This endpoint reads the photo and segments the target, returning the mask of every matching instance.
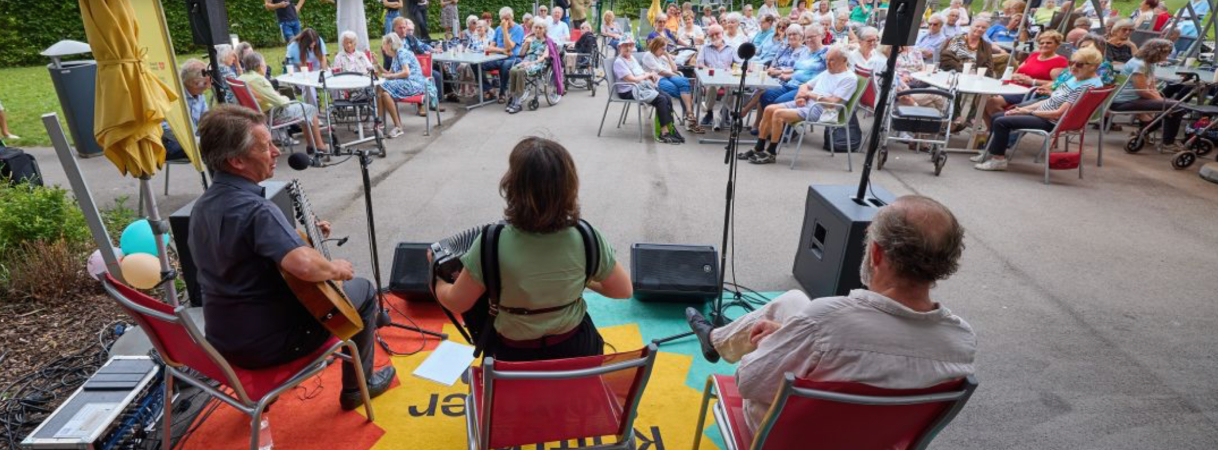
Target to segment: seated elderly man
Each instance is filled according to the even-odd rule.
[[[693,307],[686,310],[688,321],[701,342],[706,359],[717,362],[720,354],[726,361],[739,362],[735,379],[744,402],[746,423],[753,431],[762,421],[787,372],[816,381],[857,382],[888,389],[922,389],[970,375],[975,372],[976,335],[968,323],[931,298],[931,287],[955,273],[964,248],[962,227],[946,206],[924,196],[905,196],[880,209],[866,232],[861,277],[866,289],[852,290],[848,296],[810,299],[800,291],[789,291],[759,309],[716,329]]]
[[[822,116],[827,110],[838,109],[851,98],[857,89],[858,79],[854,72],[850,70],[850,63],[844,46],[832,46],[825,55],[827,70],[808,82],[800,86],[793,101],[771,104],[764,109],[759,127],[758,140],[753,150],[738,154],[738,158],[745,159],[754,164],[771,164],[775,162],[777,150],[785,125],[805,120],[812,121],[822,120]]]
[[[731,70],[733,64],[741,61],[735,48],[726,42],[724,30],[720,25],[713,25],[707,31],[707,42],[697,54],[696,67],[702,69]],[[704,106],[706,113],[702,120],[702,126],[711,126],[717,131],[728,125],[726,114],[721,114],[720,121],[716,122],[714,118],[715,106],[718,100],[717,89],[709,88],[704,96]],[[729,89],[725,89],[724,105],[732,105],[733,92]]]
[[[271,120],[278,122],[283,122],[303,118],[307,123],[303,134],[307,143],[307,152],[311,154],[315,152],[328,152],[329,148],[322,137],[318,120],[318,110],[312,105],[306,103],[292,102],[285,96],[276,91],[268,79],[262,75],[266,69],[265,58],[259,52],[250,52],[243,57],[242,62],[245,72],[238,79],[247,85],[264,112],[269,115],[272,109],[278,108]]]
[[[205,73],[206,64],[200,60],[192,58],[183,63],[180,69],[180,74],[185,90],[186,97],[192,128],[196,127],[203,114],[208,111],[208,103],[204,94],[210,86],[211,78]],[[184,160],[188,158],[187,154],[167,122],[163,121],[161,125],[163,130],[162,143],[165,148],[167,160]]]

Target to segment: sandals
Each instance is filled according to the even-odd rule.
[[[704,127],[700,126],[695,118],[687,118],[685,128],[690,132],[696,134],[704,134],[706,131]]]

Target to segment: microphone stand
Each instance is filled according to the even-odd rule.
[[[881,85],[880,95],[877,101],[874,116],[876,120],[874,121],[858,189],[854,201],[859,204],[867,205],[865,198],[867,189],[869,187],[873,161],[877,152],[883,125],[889,98],[895,76],[895,70],[899,53],[900,45],[893,45],[887,60],[887,66]],[[897,5],[896,15],[897,23],[908,27],[913,18],[907,17],[909,2],[902,2]]]
[[[729,168],[726,188],[724,220],[722,239],[719,257],[719,289],[717,295],[713,301],[710,321],[716,327],[726,324],[723,312],[723,298],[726,291],[726,273],[727,255],[729,251],[730,238],[733,231],[732,222],[738,159],[736,155],[743,126],[742,108],[749,63],[754,55],[749,55],[741,65],[742,69],[740,81],[735,99],[732,120],[727,144],[725,148],[725,163]],[[653,340],[652,342],[658,345],[693,335],[691,331]]]

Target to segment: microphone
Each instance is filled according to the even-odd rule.
[[[756,52],[756,46],[750,42],[745,42],[739,46],[737,54],[738,57],[743,60],[748,60],[755,56]]]
[[[311,166],[311,159],[306,153],[294,153],[288,157],[288,164],[293,170],[302,171]]]

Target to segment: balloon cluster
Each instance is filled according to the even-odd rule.
[[[151,289],[161,282],[161,268],[154,234],[150,223],[145,219],[140,219],[127,226],[122,233],[120,239],[120,248],[116,252],[124,278],[131,286],[140,289]],[[100,250],[96,250],[90,256],[87,263],[87,271],[95,280],[107,271]],[[165,234],[162,239],[168,246],[169,237]]]

